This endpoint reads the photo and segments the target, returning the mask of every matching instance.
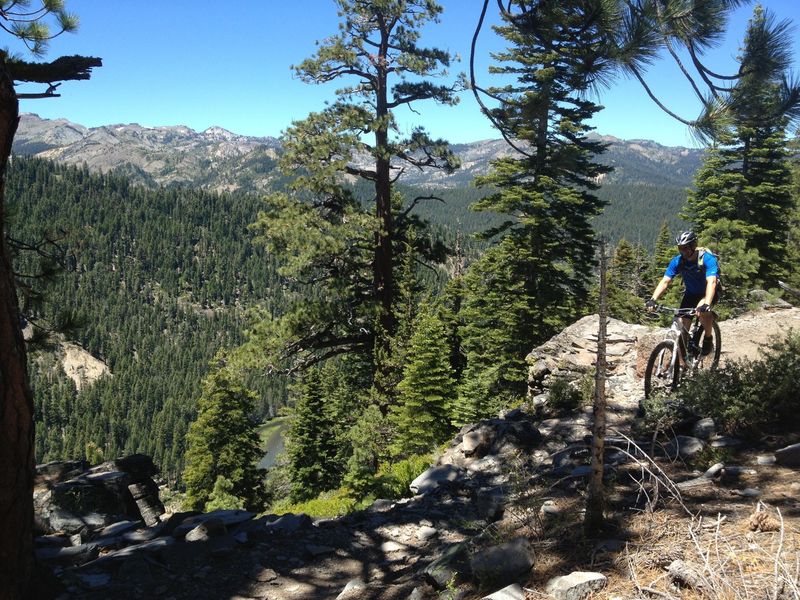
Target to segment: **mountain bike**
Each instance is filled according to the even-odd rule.
[[[718,366],[721,350],[721,336],[716,314],[712,312],[713,319],[711,348],[707,353],[702,351],[705,340],[705,333],[701,326],[693,308],[673,308],[659,305],[655,311],[673,315],[673,321],[664,340],[658,343],[649,356],[644,379],[645,397],[648,398],[653,392],[660,391],[670,392],[677,388],[683,371],[692,372],[703,369],[713,370]],[[692,317],[690,328],[686,328],[683,321],[684,317]]]

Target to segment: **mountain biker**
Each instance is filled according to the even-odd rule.
[[[719,264],[712,252],[705,252],[701,262],[697,241],[697,235],[691,231],[684,231],[676,237],[679,254],[672,259],[667,267],[663,277],[655,289],[651,298],[645,302],[646,309],[651,312],[658,307],[657,301],[666,290],[675,276],[680,275],[686,288],[680,308],[694,308],[705,334],[702,350],[703,355],[710,353],[713,347],[713,316],[710,310],[718,298]],[[683,317],[684,327],[688,329],[691,322],[691,317]]]

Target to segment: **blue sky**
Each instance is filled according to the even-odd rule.
[[[292,122],[322,108],[337,86],[310,86],[294,78],[289,66],[313,54],[316,42],[336,32],[338,20],[332,0],[238,0],[230,2],[199,0],[67,0],[67,8],[81,18],[79,32],[62,35],[51,42],[48,58],[72,54],[101,56],[104,66],[95,71],[90,81],[62,83],[59,98],[21,101],[21,110],[49,118],[64,118],[89,127],[113,124],[138,123],[145,126],[186,125],[199,131],[215,125],[245,135],[276,136]],[[598,132],[626,139],[649,138],[666,145],[694,145],[688,129],[664,114],[649,100],[636,81],[620,79],[597,100],[606,107],[594,121]],[[459,143],[499,137],[480,113],[472,96],[467,92],[457,108],[436,107],[431,103],[418,104],[419,115],[400,115],[405,129],[421,123],[435,136]],[[463,58],[452,68],[453,73],[468,70],[469,47],[482,0],[443,0],[445,10],[440,24],[427,28],[422,43],[447,49]],[[663,61],[651,69],[647,79],[675,111],[691,119],[700,109],[676,70]],[[740,9],[732,20],[726,43],[708,56],[715,68],[730,70],[753,5]],[[762,4],[779,17],[795,21],[795,64],[800,70],[800,0],[762,0]],[[483,57],[502,46],[486,28],[477,47]],[[485,71],[488,57],[480,62],[478,71]]]

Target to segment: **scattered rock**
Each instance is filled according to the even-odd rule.
[[[590,596],[605,587],[607,583],[607,578],[600,573],[575,571],[565,576],[556,577],[550,580],[546,586],[546,590],[549,595],[556,600],[581,600]]]
[[[536,561],[533,549],[527,538],[517,538],[509,542],[478,551],[471,559],[470,565],[473,575],[483,584],[509,585],[530,571]]]
[[[455,482],[464,476],[464,470],[454,466],[446,464],[432,467],[428,469],[412,481],[409,487],[412,492],[416,494],[423,494],[431,492],[441,486],[442,484]]]
[[[800,442],[780,449],[775,452],[776,463],[779,465],[793,468],[800,467]]]
[[[512,584],[483,598],[482,600],[526,600],[525,592],[519,584]]]

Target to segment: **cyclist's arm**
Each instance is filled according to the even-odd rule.
[[[706,286],[705,295],[698,305],[698,306],[705,304],[711,307],[716,291],[718,278],[714,275],[706,277]]]
[[[672,278],[665,275],[658,284],[652,295],[652,299],[657,301],[666,290],[670,284]]]

